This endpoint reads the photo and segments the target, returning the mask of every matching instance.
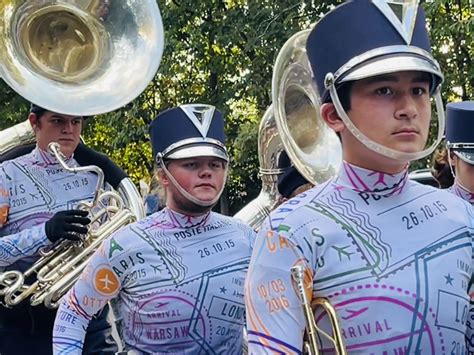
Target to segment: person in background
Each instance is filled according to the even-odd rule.
[[[301,193],[302,193],[315,186],[307,180],[294,166],[291,162],[286,152],[282,152],[279,159],[279,167],[285,169],[283,173],[278,176],[277,188],[281,196],[280,202],[282,203],[289,199],[290,199]]]
[[[162,209],[163,205],[162,200],[164,200],[164,193],[163,189],[158,180],[156,172],[154,173],[150,180],[150,184],[146,186],[145,193],[143,194],[144,198],[144,203],[146,211],[147,216],[152,214]]]
[[[449,191],[458,196],[473,204],[474,202],[474,101],[463,101],[465,102],[448,103],[447,108],[446,139],[446,146],[441,150],[436,152],[433,165],[433,175],[439,182],[441,187],[449,187]]]
[[[77,240],[87,233],[87,227],[90,222],[87,211],[74,209],[78,202],[93,199],[98,175],[90,172],[80,172],[73,174],[64,170],[54,156],[48,150],[49,143],[58,142],[70,168],[80,166],[74,158],[74,152],[78,145],[85,118],[52,112],[32,103],[29,116],[29,120],[36,136],[36,146],[31,153],[3,162],[0,166],[0,273],[12,270],[24,272],[38,259],[40,249],[51,245],[63,239]],[[26,300],[11,308],[0,306],[0,355],[34,354],[52,354],[52,332],[56,311],[41,305],[33,307]],[[109,312],[107,306],[89,325],[84,349],[87,354],[114,354],[117,349],[107,317]],[[35,281],[31,276],[24,282],[29,285]]]

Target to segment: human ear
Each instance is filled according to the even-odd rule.
[[[450,156],[450,162],[452,167],[455,168],[458,162],[458,156],[451,151],[449,152]]]
[[[336,109],[333,103],[323,103],[325,104],[321,105],[320,112],[321,116],[328,126],[336,132],[338,133],[344,130],[345,126],[342,120],[338,114]]]
[[[34,113],[30,113],[28,117],[28,119],[32,127],[35,132],[37,131],[39,127],[38,126],[38,116]]]
[[[158,180],[163,187],[166,187],[170,185],[170,181],[168,177],[164,171],[163,169],[158,169],[156,173],[157,180]]]

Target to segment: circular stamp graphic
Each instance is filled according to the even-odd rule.
[[[200,308],[199,304],[193,295],[175,290],[166,290],[156,294],[150,294],[136,302],[137,311],[131,312],[130,327],[127,327],[128,337],[137,341],[144,345],[148,345],[156,348],[157,345],[165,345],[167,351],[174,349],[179,349],[189,343],[195,342],[200,339],[204,342],[210,342],[211,326],[210,321],[207,316],[207,311],[204,307]]]
[[[328,299],[335,308],[341,330],[343,341],[349,353],[380,354],[399,354],[416,353],[416,349],[422,349],[422,354],[434,354],[445,350],[442,334],[435,325],[436,316],[433,311],[425,306],[422,299],[416,300],[416,296],[399,288],[384,286],[387,290],[379,297],[375,289],[382,285],[362,285],[363,291],[358,288],[356,297],[348,288],[332,295]],[[329,334],[332,333],[327,313],[320,308],[315,313],[316,324]],[[331,353],[332,345],[328,340],[320,336],[323,346],[323,353]],[[416,309],[413,304],[419,304]]]
[[[120,286],[120,282],[118,278],[114,272],[108,267],[102,266],[95,270],[94,279],[94,286],[96,291],[102,295],[107,296],[111,296],[117,293]]]

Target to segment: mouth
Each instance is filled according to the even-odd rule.
[[[215,189],[214,185],[205,183],[204,184],[200,184],[195,187],[199,187],[198,188],[200,187],[209,188]]]
[[[403,128],[398,130],[391,134],[396,135],[419,135],[419,130],[415,128]]]

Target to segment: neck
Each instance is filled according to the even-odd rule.
[[[346,162],[352,165],[365,169],[373,171],[382,172],[388,174],[397,174],[402,172],[406,169],[408,164],[403,162],[399,164],[386,164],[374,163],[373,161],[369,161],[361,160],[363,161],[345,160]]]
[[[183,206],[179,206],[171,201],[167,201],[166,205],[170,210],[187,216],[196,217],[204,216],[206,214],[212,209],[212,206],[208,207],[201,206],[190,203],[193,206],[189,205]]]
[[[55,157],[55,155],[49,151],[48,146],[45,147],[38,145],[37,146],[42,152],[47,154],[53,157]],[[60,148],[62,154],[67,158],[65,159],[70,159],[73,155],[73,153],[69,154],[65,154]]]
[[[354,165],[344,161],[338,176],[337,183],[339,186],[344,187],[361,192],[365,192],[373,194],[379,194],[385,196],[389,196],[402,193],[403,190],[408,178],[407,168],[397,173],[390,173],[377,170],[369,169]]]

